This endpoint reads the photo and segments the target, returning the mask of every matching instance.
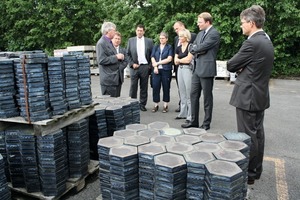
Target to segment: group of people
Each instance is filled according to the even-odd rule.
[[[97,57],[100,73],[100,82],[102,94],[114,97],[119,97],[124,76],[123,71],[129,65],[131,82],[129,96],[137,99],[138,85],[140,86],[140,111],[147,111],[146,107],[148,95],[149,75],[151,74],[151,84],[153,91],[153,100],[154,104],[152,112],[157,112],[159,108],[161,86],[163,91],[163,104],[162,113],[168,112],[168,104],[170,100],[170,85],[172,77],[172,70],[174,70],[180,98],[179,107],[175,112],[180,112],[175,119],[187,119],[181,126],[185,128],[195,127],[209,130],[212,119],[213,103],[213,86],[216,73],[216,62],[220,41],[220,34],[212,24],[214,20],[209,12],[199,13],[197,24],[200,30],[198,34],[191,33],[180,20],[173,25],[174,30],[177,34],[173,46],[168,43],[168,35],[165,31],[159,34],[159,45],[154,45],[152,39],[145,37],[145,27],[141,25],[136,26],[136,37],[129,38],[126,49],[120,47],[121,39],[121,34],[116,31],[116,25],[111,22],[104,22],[101,30],[103,35],[97,43],[96,48]],[[230,104],[236,107],[237,128],[239,132],[243,132],[251,136],[250,158],[248,170],[248,184],[252,184],[261,176],[264,150],[264,129],[263,125],[264,115],[264,110],[270,106],[269,91],[269,81],[274,60],[274,49],[270,37],[262,30],[265,20],[265,13],[262,7],[254,5],[240,13],[241,28],[244,35],[248,36],[237,53],[227,62],[227,70],[238,74],[230,101]],[[201,126],[199,122],[199,100],[203,92],[204,117]]]

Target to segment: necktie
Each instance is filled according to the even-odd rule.
[[[206,32],[205,30],[201,38],[201,41],[200,42],[202,43],[204,39]]]

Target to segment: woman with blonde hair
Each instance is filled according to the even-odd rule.
[[[181,103],[180,104],[180,112],[176,118],[174,119],[186,119],[186,122],[189,122],[191,119],[191,102],[190,97],[191,87],[191,83],[193,68],[191,64],[191,63],[193,56],[189,51],[189,47],[191,38],[191,34],[189,30],[185,29],[184,29],[178,32],[180,45],[176,48],[175,52],[175,56],[174,63],[179,66],[178,69],[178,83],[180,98]]]

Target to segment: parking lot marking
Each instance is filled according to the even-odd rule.
[[[282,159],[275,158],[271,157],[264,157],[264,160],[274,162],[275,166],[276,187],[277,193],[277,200],[287,200],[289,199],[287,182],[286,183],[285,166],[285,161]]]

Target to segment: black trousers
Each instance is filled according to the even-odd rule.
[[[199,126],[199,111],[200,107],[199,102],[201,94],[202,90],[203,91],[204,107],[204,112],[205,114],[202,125],[206,126],[210,126],[211,120],[212,120],[213,102],[213,92],[212,94],[213,88],[214,78],[212,77],[204,78],[200,77],[194,73],[192,77],[191,90],[191,97],[190,95],[191,103],[191,123],[196,126]]]
[[[149,71],[149,65],[141,64],[138,69],[134,69],[130,68],[131,84],[130,88],[129,95],[131,98],[137,98],[138,85],[139,83],[140,89],[140,104],[144,106],[146,106],[148,97],[148,89]]]
[[[261,175],[263,168],[264,145],[265,141],[265,136],[263,123],[264,119],[264,111],[252,112],[236,108],[236,112],[237,124],[238,132],[243,132],[250,136],[251,138],[250,155],[248,169],[248,179],[251,180],[259,179]]]
[[[120,97],[122,84],[115,86],[111,86],[101,85],[101,91],[102,95],[110,95],[112,97]]]

